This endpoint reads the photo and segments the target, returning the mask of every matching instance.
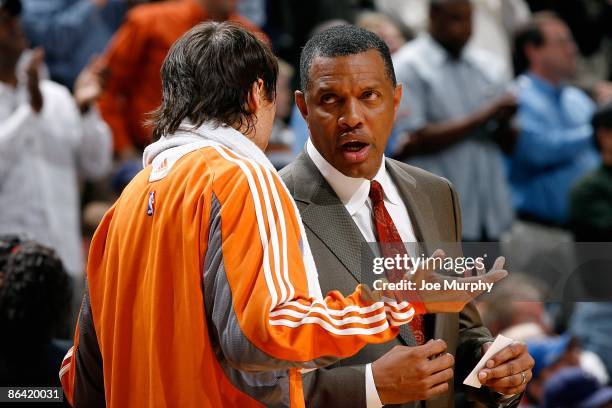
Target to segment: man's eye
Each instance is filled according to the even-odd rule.
[[[380,96],[374,91],[367,91],[362,94],[362,98],[368,100],[374,100],[378,98]]]
[[[321,97],[321,102],[325,104],[331,104],[335,103],[338,99],[336,95],[330,94],[326,94]]]

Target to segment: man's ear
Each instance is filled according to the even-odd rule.
[[[295,100],[296,104],[304,119],[306,120],[306,119],[308,115],[308,109],[305,100],[305,95],[302,91],[296,90],[294,96],[295,94]]]
[[[403,93],[403,84],[399,83],[395,86],[394,93],[393,101],[394,105],[394,118],[396,118],[397,114],[398,111],[400,106]]]
[[[262,103],[262,99],[264,96],[264,87],[263,80],[257,78],[257,81],[253,82],[252,86],[247,98],[247,103],[248,111],[252,114],[257,114],[261,107]]]

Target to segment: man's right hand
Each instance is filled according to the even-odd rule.
[[[372,363],[372,373],[380,400],[384,405],[391,404],[401,404],[413,401],[426,400],[448,392],[448,381],[453,378],[454,357],[450,353],[446,353],[447,346],[444,340],[432,340],[421,346],[410,347],[397,345],[380,358]]]
[[[32,51],[31,59],[26,67],[27,81],[27,87],[30,99],[30,104],[33,110],[38,114],[42,110],[43,104],[43,97],[40,89],[39,78],[39,72],[44,60],[44,52],[41,48],[37,48]]]

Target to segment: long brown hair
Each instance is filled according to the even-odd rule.
[[[171,48],[163,63],[161,71],[162,83],[162,102],[160,107],[152,113],[150,122],[153,126],[153,136],[155,140],[164,135],[170,135],[177,131],[182,121],[187,119],[195,126],[200,126],[206,121],[212,121],[217,125],[226,124],[236,128],[253,128],[256,118],[248,109],[247,100],[253,84],[259,79],[263,81],[267,100],[274,101],[276,94],[276,82],[278,74],[277,60],[269,46],[261,41],[243,27],[234,23],[205,22],[194,27],[180,38]]]

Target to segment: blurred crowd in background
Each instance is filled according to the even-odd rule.
[[[612,0],[315,0],[303,1],[281,0],[0,0],[0,235],[0,385],[58,385],[57,371],[80,299],[88,243],[102,217],[134,175],[142,169],[141,150],[152,141],[147,117],[161,102],[160,66],[172,43],[193,26],[207,20],[239,22],[268,42],[279,58],[276,120],[267,154],[276,167],[282,168],[302,152],[309,131],[292,98],[297,85],[300,49],[313,33],[336,24],[355,24],[377,33],[390,47],[398,80],[404,87],[403,101],[386,150],[387,156],[412,164],[449,179],[460,193],[464,242],[496,242],[505,255],[517,254],[512,275],[495,292],[478,302],[486,324],[494,332],[527,341],[537,365],[523,405],[593,407],[612,406],[612,388],[608,388],[612,367],[612,302],[546,303],[546,285],[530,274],[542,254],[564,259],[559,247],[572,242],[612,242]],[[25,353],[32,369],[21,370]]]

